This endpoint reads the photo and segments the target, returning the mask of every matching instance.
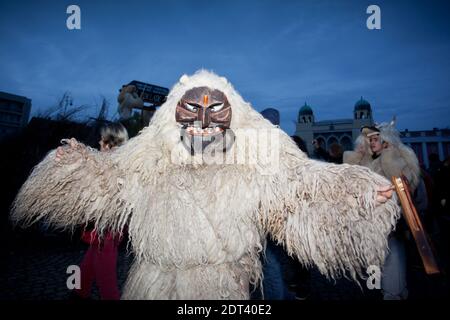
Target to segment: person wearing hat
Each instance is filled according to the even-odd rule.
[[[344,163],[364,166],[368,167],[377,173],[385,177],[390,181],[392,176],[399,176],[404,175],[410,183],[412,195],[420,183],[420,169],[417,157],[412,149],[402,143],[398,131],[394,128],[395,122],[393,121],[388,124],[384,123],[376,126],[366,126],[362,128],[360,136],[356,139],[354,151],[346,151],[343,158]],[[384,300],[402,300],[407,298],[408,294],[406,278],[406,259],[405,246],[403,236],[405,230],[404,223],[401,219],[398,223],[395,231],[391,233],[388,242],[390,252],[385,261],[382,272],[381,287]]]

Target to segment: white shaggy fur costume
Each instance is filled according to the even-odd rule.
[[[412,149],[401,142],[400,136],[399,132],[395,129],[395,119],[389,123],[382,123],[376,126],[380,130],[379,134],[382,142],[388,142],[388,147],[382,150],[381,155],[375,159],[372,158],[373,153],[370,149],[368,139],[363,133],[358,137],[355,143],[355,151],[344,151],[343,160],[344,163],[360,165],[368,167],[377,173],[389,179],[393,176],[399,176],[404,175],[410,184],[412,191],[414,191],[420,182],[420,167],[417,157]]]
[[[34,170],[21,189],[13,205],[12,218],[27,225],[41,219],[65,230],[94,220],[99,233],[109,228],[118,232],[127,224],[132,248],[136,257],[127,280],[122,299],[249,299],[249,283],[257,283],[263,278],[259,256],[263,251],[265,235],[269,233],[306,266],[314,265],[331,279],[346,274],[354,279],[364,275],[369,265],[382,265],[387,249],[387,238],[399,216],[399,209],[394,198],[381,205],[375,202],[378,187],[390,184],[386,179],[364,167],[328,164],[308,159],[286,133],[276,128],[244,101],[227,80],[207,71],[200,71],[189,77],[184,75],[170,92],[166,102],[155,114],[149,126],[126,144],[111,153],[100,153],[82,145],[62,162],[55,162],[55,151],[50,152]],[[224,92],[232,107],[231,129],[236,133],[236,143],[241,137],[239,128],[276,129],[280,144],[278,168],[272,174],[261,174],[261,169],[268,163],[207,165],[202,163],[192,164],[192,157],[180,141],[180,125],[175,120],[176,104],[188,89],[205,86]]]
[[[421,180],[418,160],[413,150],[401,142],[399,133],[395,128],[395,120],[390,123],[383,123],[376,126],[380,133],[372,132],[372,134],[379,134],[382,143],[388,143],[379,156],[374,159],[373,154],[370,148],[369,139],[363,131],[356,141],[354,151],[345,151],[343,158],[345,163],[361,165],[365,166],[377,173],[389,179],[393,176],[399,177],[404,174],[410,184],[411,189],[413,193]],[[390,251],[383,267],[381,286],[384,298],[388,300],[395,299],[406,299],[408,295],[406,273],[406,257],[404,239],[398,232],[392,234],[388,240]],[[370,128],[367,133],[374,130]]]

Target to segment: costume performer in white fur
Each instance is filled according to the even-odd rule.
[[[336,165],[310,160],[298,148],[289,136],[266,120],[243,99],[226,79],[206,71],[200,71],[189,77],[184,75],[173,88],[166,101],[139,135],[111,153],[101,153],[74,141],[49,153],[33,171],[21,189],[13,205],[12,218],[26,225],[44,219],[57,227],[68,229],[94,221],[98,232],[113,230],[119,232],[127,224],[135,260],[126,283],[122,299],[249,299],[249,283],[258,283],[262,277],[259,255],[263,252],[265,237],[268,233],[307,266],[315,265],[326,276],[333,278],[346,274],[354,279],[365,274],[368,265],[381,265],[385,257],[388,237],[399,216],[399,208],[386,179],[362,166]],[[248,138],[244,129],[276,132],[278,141],[277,165],[260,159],[223,164],[205,163],[202,151],[217,145],[214,141],[225,141],[223,148],[215,148],[214,155],[250,153],[252,148],[239,142]],[[255,146],[257,136],[249,142]]]
[[[344,162],[346,163],[362,165],[368,167],[377,173],[384,176],[389,179],[393,176],[399,177],[403,175],[409,180],[412,194],[421,181],[418,160],[413,150],[402,143],[398,132],[395,128],[395,120],[390,123],[385,123],[375,126],[362,128],[361,135],[357,138],[355,151],[348,151],[344,153]],[[391,234],[388,241],[390,250],[382,270],[382,278],[381,285],[384,299],[389,300],[395,300],[406,299],[408,295],[406,276],[406,257],[404,241],[402,233],[402,228],[399,228]]]
[[[416,189],[420,181],[420,169],[417,157],[412,149],[402,143],[398,132],[395,128],[395,119],[389,123],[384,123],[371,127],[365,127],[361,129],[361,134],[357,139],[355,145],[355,151],[348,151],[344,153],[344,163],[366,166],[389,179],[393,176],[399,176],[403,174],[409,181],[412,193]],[[372,152],[370,143],[375,144],[377,141],[370,141],[371,137],[377,137],[382,146],[381,152]]]

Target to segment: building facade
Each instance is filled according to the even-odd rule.
[[[12,94],[4,92],[0,92],[0,139],[17,132],[22,128],[26,126],[28,122],[31,108],[31,100],[25,97]]]
[[[372,111],[370,103],[361,97],[361,99],[356,102],[353,112],[353,118],[321,121],[315,121],[314,113],[311,107],[305,103],[301,108],[298,115],[295,134],[304,140],[306,144],[309,153],[312,154],[313,150],[312,140],[317,140],[326,151],[332,143],[337,143],[343,146],[344,150],[349,150],[353,149],[353,143],[360,133],[360,127],[367,125],[373,125],[373,120]]]
[[[428,168],[430,164],[429,157],[433,154],[437,155],[441,161],[450,156],[450,129],[440,129],[434,128],[433,130],[413,131],[405,130],[400,133],[402,141],[413,149],[417,156],[420,163]]]
[[[374,124],[371,104],[361,97],[355,104],[353,112],[353,118],[321,121],[315,121],[314,113],[311,107],[305,103],[301,108],[298,115],[295,134],[304,140],[307,146],[308,151],[311,155],[313,151],[312,141],[316,139],[326,151],[332,143],[337,143],[343,146],[344,150],[353,150],[353,143],[359,135],[362,126]],[[401,139],[404,143],[412,148],[416,154],[420,163],[428,168],[430,164],[429,161],[429,156],[433,154],[437,155],[441,161],[450,156],[450,129],[440,129],[434,128],[433,130],[415,131],[411,131],[407,130],[400,132]]]

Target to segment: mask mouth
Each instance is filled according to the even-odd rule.
[[[186,134],[191,135],[189,136],[194,136],[211,137],[221,133],[225,131],[223,128],[219,126],[211,126],[204,128],[199,127],[199,126],[192,125],[188,125],[183,128],[186,132]]]
[[[191,155],[202,153],[208,150],[213,150],[222,152],[226,152],[234,142],[235,138],[234,132],[230,129],[226,129],[220,126],[215,125],[204,128],[194,125],[186,124],[181,129],[180,138],[187,150],[190,151]]]

